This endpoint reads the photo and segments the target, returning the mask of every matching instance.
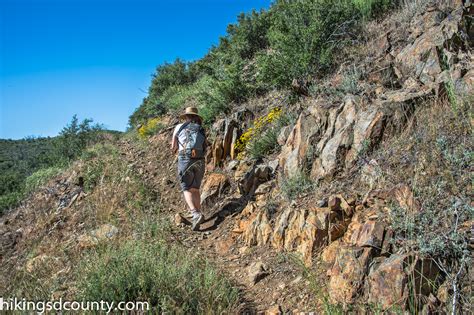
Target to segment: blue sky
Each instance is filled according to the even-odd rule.
[[[235,22],[238,14],[252,9],[269,8],[270,0],[122,0],[0,0],[0,138],[18,139],[27,136],[55,136],[75,113],[80,119],[91,118],[113,130],[125,130],[129,115],[141,102],[150,83],[151,76],[157,65],[165,61],[172,62],[178,57],[187,60],[202,58],[212,44],[217,44],[219,36],[225,35],[226,25]]]

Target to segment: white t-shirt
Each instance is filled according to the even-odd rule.
[[[186,136],[184,132],[178,136],[178,145],[179,150],[181,150],[183,149],[182,142],[183,144],[186,140]],[[183,124],[182,122],[175,127],[173,134],[173,141],[177,134],[178,130],[180,129]]]

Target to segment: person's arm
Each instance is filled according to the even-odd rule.
[[[177,129],[175,127],[175,129],[172,136],[171,145],[171,149],[173,153],[176,153],[178,150],[178,142],[176,133]]]

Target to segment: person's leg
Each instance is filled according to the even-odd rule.
[[[191,212],[195,209],[198,209],[195,202],[195,198],[193,192],[193,188],[192,188],[188,190],[184,190],[183,192],[186,203],[188,205],[189,209]]]
[[[191,188],[190,190],[192,198],[192,202],[195,209],[198,209],[196,210],[201,211],[200,190],[197,188]]]

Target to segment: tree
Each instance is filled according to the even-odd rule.
[[[85,119],[80,123],[76,114],[71,118],[71,122],[62,129],[55,143],[56,150],[59,159],[69,161],[73,160],[79,156],[86,147],[88,145],[98,140],[98,133],[104,129],[100,124],[93,124],[93,119]]]

